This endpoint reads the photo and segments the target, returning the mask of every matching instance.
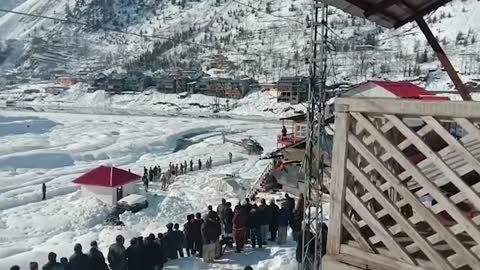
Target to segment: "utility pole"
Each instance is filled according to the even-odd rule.
[[[323,196],[322,192],[324,163],[322,149],[325,144],[325,126],[326,92],[327,54],[328,46],[327,42],[328,34],[328,6],[319,0],[312,0],[312,21],[310,22],[311,32],[311,37],[310,41],[311,53],[309,60],[310,81],[308,95],[307,130],[306,152],[304,162],[306,190],[304,192],[305,203],[304,204],[304,214],[302,240],[303,240],[302,261],[300,265],[300,270],[316,270],[321,269],[322,246],[324,231],[323,220]]]

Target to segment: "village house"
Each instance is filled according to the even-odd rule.
[[[277,83],[277,102],[287,102],[291,104],[297,104],[306,101],[308,97],[309,78],[305,77],[282,77]]]

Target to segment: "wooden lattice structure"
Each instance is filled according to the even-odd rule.
[[[324,259],[324,269],[480,269],[480,213],[480,198],[478,194],[480,190],[480,102],[427,101],[386,99],[338,98],[336,102],[335,134],[332,163],[331,203],[327,255]]]

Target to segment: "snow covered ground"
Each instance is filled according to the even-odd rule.
[[[25,270],[30,261],[46,262],[48,252],[53,251],[60,257],[71,256],[74,242],[81,243],[86,250],[91,240],[97,240],[105,253],[117,234],[123,234],[128,242],[131,237],[166,231],[165,225],[170,222],[184,224],[187,213],[204,212],[208,204],[217,205],[223,196],[235,204],[245,193],[267,164],[256,156],[249,156],[242,147],[232,144],[223,144],[221,133],[226,131],[228,139],[238,141],[249,136],[260,142],[267,152],[275,147],[275,137],[281,127],[277,123],[218,119],[179,118],[165,117],[43,113],[25,112],[0,112],[0,269],[6,269],[15,263]],[[162,192],[157,184],[152,184],[148,194],[149,208],[136,214],[127,213],[120,216],[126,227],[114,227],[103,224],[109,209],[93,198],[84,198],[80,196],[79,188],[71,183],[77,176],[99,165],[110,164],[141,174],[144,166],[160,165],[163,169],[170,163],[193,159],[205,159],[212,156],[214,168],[210,172],[198,171],[179,177],[169,190]],[[247,249],[245,253],[239,254],[229,252],[225,257],[212,264],[206,264],[197,258],[186,258],[169,263],[166,269],[241,269],[248,264],[253,265],[255,269],[296,269],[294,243],[279,247],[275,246],[257,250]],[[218,174],[236,174],[236,184],[227,185],[216,180]],[[47,186],[47,201],[41,201],[41,185],[44,181]],[[233,153],[235,163],[227,164],[229,150]],[[137,187],[141,194],[143,188]]]

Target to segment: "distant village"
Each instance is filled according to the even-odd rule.
[[[70,66],[71,58],[68,46],[61,42],[54,39],[46,41],[35,37],[32,43],[32,52],[29,68],[19,71],[13,69],[0,73],[0,91],[6,89],[13,89],[20,85],[40,83],[50,85],[46,90],[46,94],[57,95],[78,83],[83,83],[90,93],[100,90],[104,90],[112,95],[134,94],[146,91],[156,91],[162,93],[176,94],[181,97],[191,94],[200,94],[229,99],[239,99],[254,91],[268,91],[277,98],[278,102],[296,104],[307,101],[307,96],[309,81],[307,77],[282,77],[277,82],[267,83],[260,83],[254,78],[247,76],[240,76],[233,78],[226,73],[234,68],[234,63],[223,55],[214,55],[206,59],[207,63],[208,74],[200,70],[185,70],[178,68],[163,72],[147,73],[140,70],[134,70],[118,72],[110,70],[106,71],[111,64],[107,59],[102,60],[96,59],[79,59],[75,61],[76,66]],[[8,48],[13,48],[23,45],[17,40],[7,40]],[[24,90],[24,94],[40,93],[40,89],[33,88]]]

